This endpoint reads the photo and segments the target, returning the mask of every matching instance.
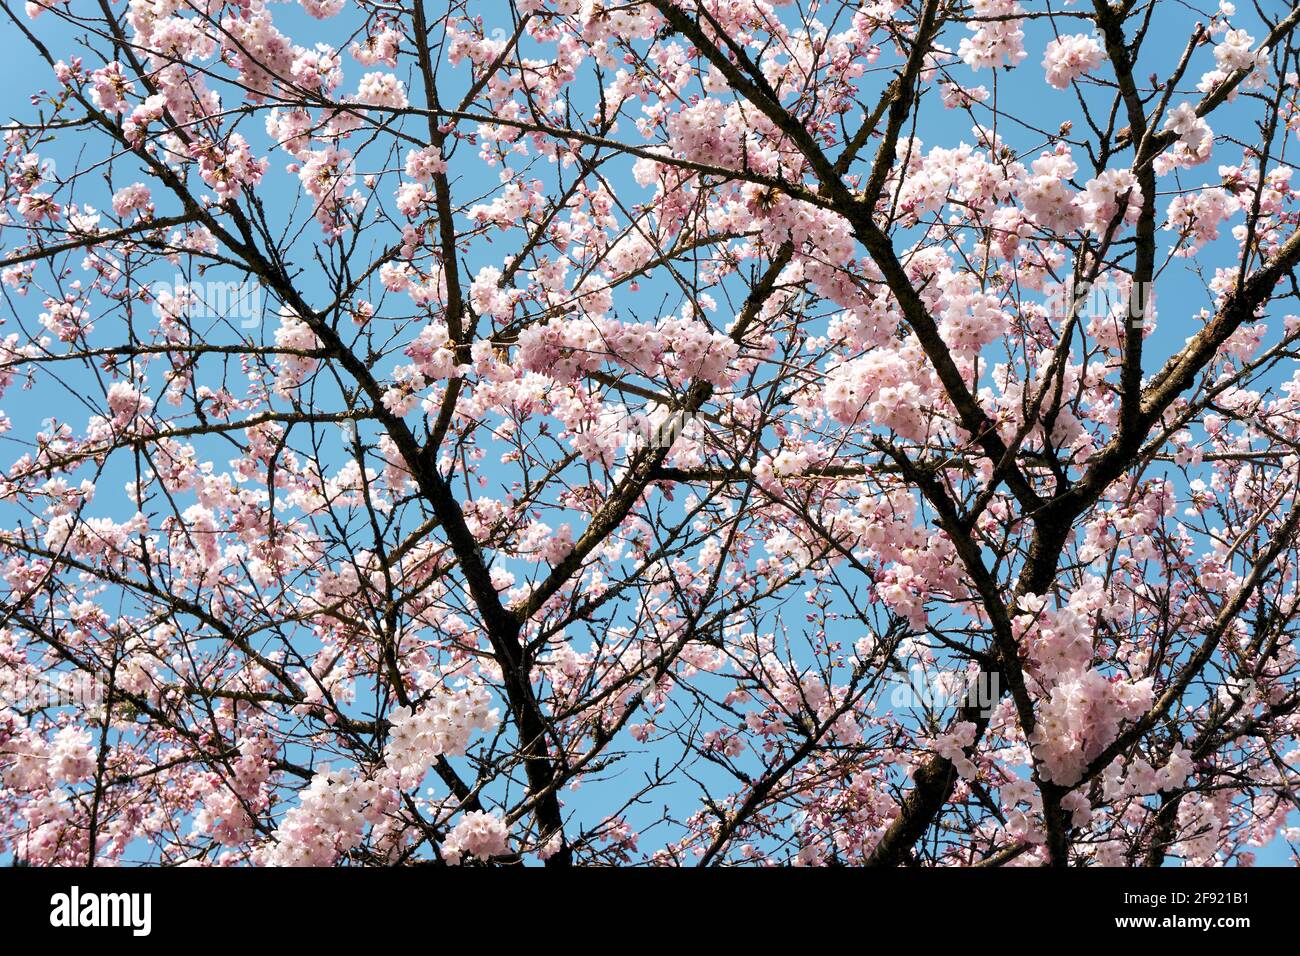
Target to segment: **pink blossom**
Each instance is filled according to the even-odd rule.
[[[497,816],[481,811],[471,811],[464,814],[448,835],[441,848],[442,857],[449,865],[461,865],[466,854],[480,862],[509,853],[509,830]]]
[[[124,217],[138,211],[143,211],[147,213],[152,211],[151,193],[148,187],[140,183],[135,183],[118,191],[113,195],[112,204],[114,212],[119,216]]]
[[[1058,89],[1066,89],[1078,77],[1097,69],[1105,59],[1105,52],[1095,38],[1084,33],[1057,37],[1048,44],[1042,61],[1048,83]]]

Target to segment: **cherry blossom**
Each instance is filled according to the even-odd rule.
[[[1042,61],[1048,84],[1058,89],[1065,89],[1079,76],[1096,70],[1105,59],[1105,52],[1096,39],[1085,34],[1075,34],[1056,38],[1048,44]]]
[[[134,0],[101,8],[26,3],[13,34],[33,72],[1,137],[0,502],[0,852],[28,865],[505,866],[509,865],[1222,866],[1298,859],[1300,442],[1297,293],[1300,10],[1014,1],[519,0],[513,4]]]

